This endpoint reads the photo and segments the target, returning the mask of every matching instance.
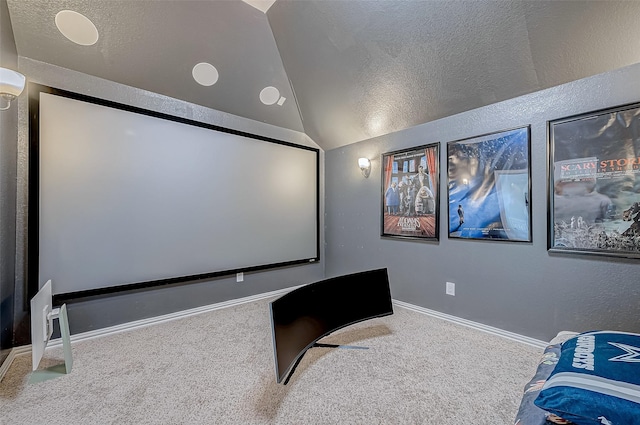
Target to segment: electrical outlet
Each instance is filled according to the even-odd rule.
[[[446,294],[449,295],[455,296],[455,283],[451,282],[446,282]]]
[[[244,278],[244,276],[242,272],[239,273],[238,272],[236,276],[237,282],[243,282]]]

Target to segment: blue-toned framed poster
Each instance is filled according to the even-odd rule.
[[[474,137],[447,143],[448,203],[448,222],[449,238],[455,238],[531,242],[530,163],[530,128],[528,126]]]

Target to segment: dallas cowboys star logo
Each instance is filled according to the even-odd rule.
[[[636,363],[640,363],[640,348],[631,346],[624,344],[612,342],[609,342],[609,344],[614,346],[626,352],[627,353],[609,359],[610,361],[614,361]]]

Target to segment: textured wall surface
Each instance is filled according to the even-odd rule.
[[[477,1],[354,1],[276,1],[267,14],[281,57],[298,99],[306,133],[326,150],[400,130],[462,112],[640,62],[640,53],[634,44],[625,41],[639,39],[640,29],[636,22],[640,13],[640,2],[483,0]]]
[[[15,275],[14,270],[15,263],[16,207],[17,126],[18,118],[18,108],[16,102],[8,111],[0,111],[0,364],[4,360],[12,343],[14,322],[13,312]],[[16,70],[18,60],[6,0],[0,0],[0,67]]]
[[[325,235],[328,276],[382,266],[389,266],[394,298],[545,340],[561,329],[583,330],[598,327],[639,329],[632,319],[638,312],[637,261],[589,256],[553,255],[546,252],[546,120],[640,100],[638,65],[509,100],[508,87],[523,94],[639,61],[633,44],[619,40],[636,40],[638,27],[633,20],[639,3],[625,2],[491,2],[489,6],[437,2],[451,18],[459,18],[456,29],[434,15],[426,2],[380,2],[277,2],[267,16],[292,85],[298,87],[305,131],[314,139],[332,147],[364,139],[361,143],[328,151],[326,169],[327,201]],[[380,153],[440,140],[444,166],[446,141],[529,124],[532,130],[533,244],[518,244],[447,239],[443,218],[438,243],[421,243],[380,238]],[[101,40],[116,40],[113,53],[82,49],[84,72],[116,80],[98,72],[117,58],[124,70],[143,70],[138,82],[127,86],[57,66],[56,55],[64,54],[51,47],[49,36],[60,37],[49,20],[46,28],[39,26],[40,9],[31,7],[39,0],[15,1],[9,4],[27,5],[25,21],[35,23],[29,35],[16,28],[15,36],[25,35],[25,49],[45,49],[47,63],[26,58],[37,53],[20,54],[20,69],[32,81],[80,93],[298,143],[313,143],[303,134],[166,97],[178,96],[160,81],[162,70],[149,49],[132,47],[139,40],[130,31],[105,35]],[[324,251],[322,263],[247,275],[242,285],[229,278],[120,295],[74,305],[70,310],[74,333],[299,284],[324,277]],[[25,313],[25,261],[28,208],[27,100],[23,94],[17,109],[1,119],[19,123],[17,163],[4,160],[15,156],[15,133],[4,123],[1,133],[3,159],[2,206],[2,278],[13,280],[13,257],[16,261],[15,290],[9,286],[5,295],[14,295],[16,342],[28,343],[28,317]],[[164,48],[184,46],[165,37],[195,30],[178,25],[170,31],[154,27],[153,50],[176,61]],[[2,18],[2,54],[16,60],[16,48],[6,14]],[[233,79],[246,84],[245,73],[256,74],[250,85],[263,86],[261,68],[236,67]],[[248,26],[249,31],[270,46],[265,52],[275,51],[263,15],[258,16],[260,27]],[[365,181],[354,163],[360,155],[373,158],[373,175]],[[214,100],[228,102],[234,114],[260,110],[244,109],[232,91]],[[216,38],[226,53],[234,54],[233,44],[245,40]],[[145,18],[145,26],[174,15],[163,11]],[[444,296],[444,281],[457,282],[457,296]],[[103,5],[95,11],[112,10],[101,2],[73,1],[64,4]],[[4,236],[17,233],[16,243],[4,242]],[[135,9],[151,2],[127,2]],[[141,14],[132,12],[126,22],[134,22]],[[623,30],[617,38],[610,35],[613,27]],[[164,94],[157,94],[129,86],[143,87]],[[443,60],[453,65],[454,71],[443,67]],[[171,62],[170,70],[179,69],[179,62]],[[446,201],[439,211],[446,218]],[[211,26],[207,19],[197,19],[203,25]],[[433,36],[444,44],[432,45]],[[7,0],[0,0],[3,14]],[[286,125],[264,118],[267,123]],[[154,82],[152,87],[137,83]]]
[[[553,254],[547,252],[547,150],[546,121],[638,101],[640,97],[640,64],[624,68],[442,119],[345,147],[326,151],[326,275],[331,276],[378,267],[388,267],[393,298],[542,340],[548,340],[561,330],[615,329],[640,332],[640,286],[638,280],[640,261],[587,255]],[[446,142],[531,124],[532,210],[533,243],[513,243],[447,239]],[[440,241],[429,243],[380,238],[381,184],[380,154],[386,152],[441,141],[441,172]],[[356,164],[361,155],[372,159],[371,177],[364,180]],[[456,296],[445,295],[445,281],[456,282]]]
[[[256,294],[316,281],[324,277],[324,263],[323,240],[321,235],[320,263],[245,274],[243,283],[236,283],[235,276],[194,283],[169,286],[74,303],[69,306],[71,334],[115,325]],[[225,113],[108,81],[48,64],[21,57],[19,61],[20,70],[33,82],[134,106],[299,144],[317,147],[315,143],[304,134]],[[27,197],[28,191],[28,131],[27,100],[25,95],[20,104],[19,121],[18,202],[21,207],[18,212],[18,266],[16,293],[24,299],[26,236],[28,209]],[[320,198],[324,199],[323,174],[321,170],[321,185]],[[322,229],[323,206],[321,201],[320,212]],[[321,150],[320,166],[323,170],[323,154]],[[18,335],[24,338],[25,330]]]
[[[18,55],[241,116],[298,131],[303,131],[326,150],[400,130],[465,111],[640,62],[640,52],[633,40],[640,40],[640,1],[612,1],[484,0],[464,1],[332,0],[276,1],[265,14],[241,1],[203,0],[158,1],[54,0],[8,0]],[[79,47],[65,38],[57,29],[53,18],[61,9],[70,9],[89,17],[100,33],[96,44]],[[211,62],[219,71],[219,80],[214,86],[202,87],[191,78],[192,66],[201,61]],[[258,93],[266,86],[274,86],[287,100],[282,106],[261,104]]]

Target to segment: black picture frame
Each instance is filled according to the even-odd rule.
[[[640,258],[640,102],[548,121],[548,129],[548,248],[550,252],[559,252]]]
[[[518,242],[532,242],[531,215],[531,203],[530,126],[525,126],[458,140],[447,143],[447,156],[448,234],[449,238]]]
[[[437,241],[439,237],[440,177],[440,142],[424,145],[382,154],[381,162],[382,166],[381,217],[381,236],[394,238]]]

